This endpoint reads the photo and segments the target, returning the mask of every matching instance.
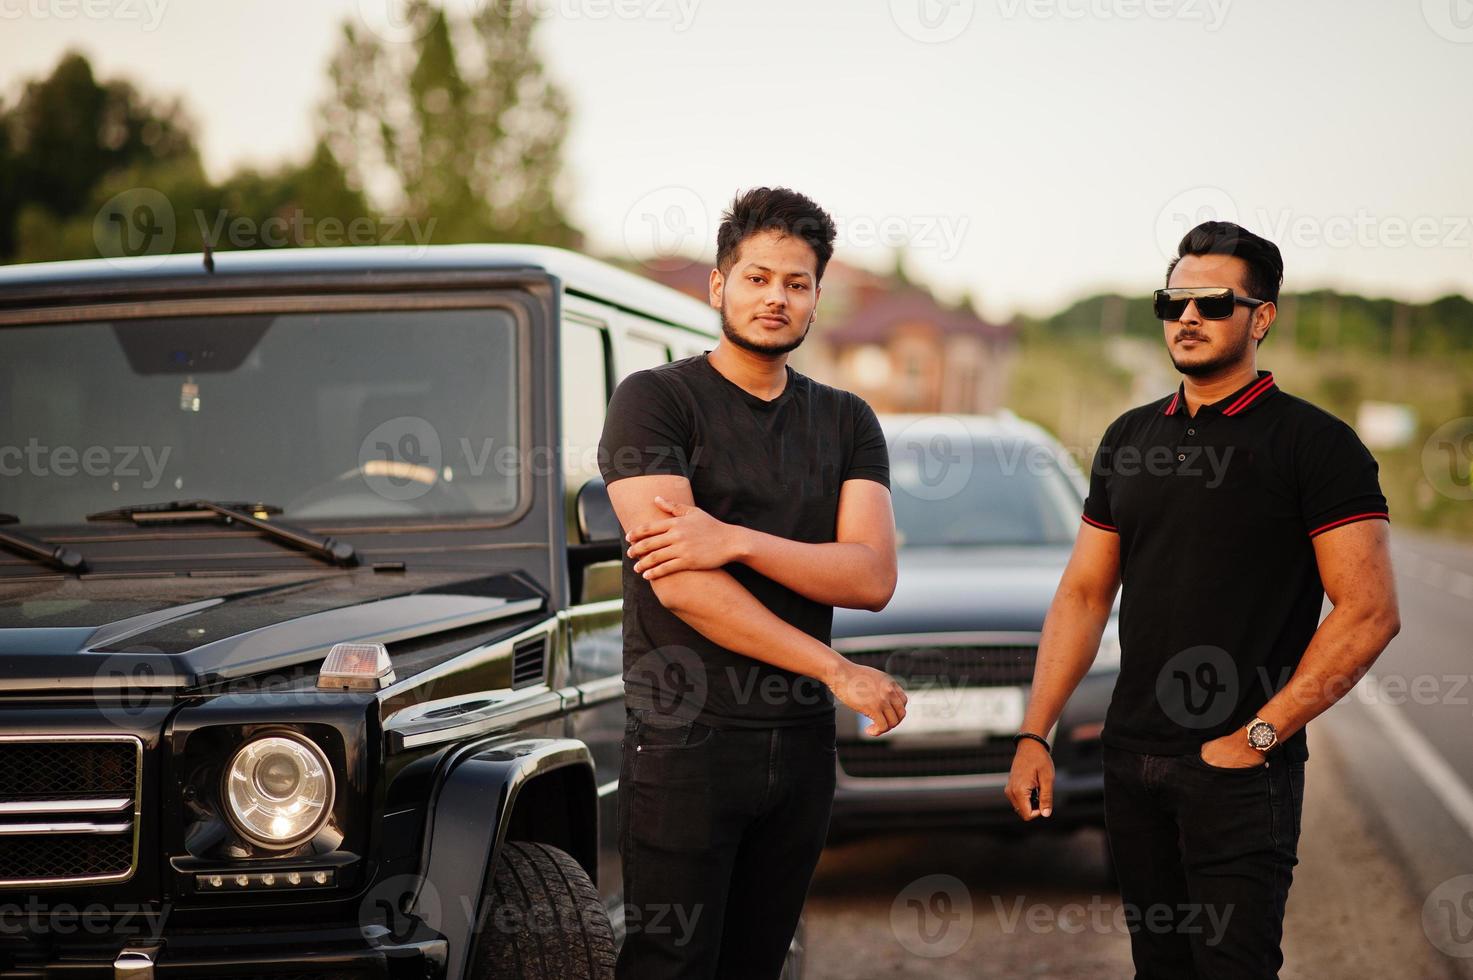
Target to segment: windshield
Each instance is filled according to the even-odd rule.
[[[505,309],[210,315],[0,329],[0,507],[29,525],[81,523],[86,515],[111,508],[184,499],[258,502],[282,507],[281,520],[509,514],[518,504],[517,322]]]
[[[951,437],[920,438],[904,433],[890,442],[892,495],[900,547],[1070,544],[1074,540],[1082,501],[1054,455],[1062,449],[1039,442]]]

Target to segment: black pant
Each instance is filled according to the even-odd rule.
[[[1286,762],[1279,751],[1271,752],[1266,765],[1241,769],[1211,767],[1196,754],[1180,756],[1144,755],[1106,746],[1104,750],[1105,819],[1131,938],[1137,980],[1253,980],[1276,977],[1281,964],[1282,923],[1297,856],[1304,783],[1304,762]]]
[[[627,931],[615,974],[622,980],[776,980],[780,975],[827,832],[835,782],[835,727],[832,720],[817,726],[754,729],[716,729],[695,721],[673,727],[670,721],[629,710],[625,730],[618,807]]]

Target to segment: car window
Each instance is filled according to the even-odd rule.
[[[510,513],[519,505],[517,346],[516,320],[504,309],[216,315],[90,322],[0,329],[0,447],[18,447],[18,459],[5,458],[5,508],[29,524],[80,523],[86,514],[118,506],[196,498],[276,504],[290,517],[345,518]]]
[[[1077,532],[1080,497],[1055,458],[1059,448],[1035,441],[982,439],[962,440],[904,437],[890,441],[892,497],[901,547],[1068,544]]]

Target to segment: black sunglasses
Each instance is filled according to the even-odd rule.
[[[1158,289],[1153,294],[1154,311],[1157,318],[1166,321],[1175,321],[1181,318],[1189,302],[1194,301],[1202,318],[1212,320],[1226,319],[1232,315],[1237,305],[1243,305],[1252,308],[1262,305],[1267,301],[1236,295],[1231,287],[1186,287]]]

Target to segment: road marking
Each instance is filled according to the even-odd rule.
[[[1424,736],[1411,725],[1397,707],[1376,696],[1375,681],[1368,673],[1360,684],[1371,682],[1363,700],[1371,716],[1408,763],[1469,836],[1473,839],[1473,792]]]

